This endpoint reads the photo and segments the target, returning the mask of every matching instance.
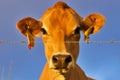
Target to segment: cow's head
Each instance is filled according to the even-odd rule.
[[[85,41],[88,41],[90,34],[93,34],[99,31],[106,21],[105,17],[103,15],[95,13],[89,15],[85,18],[83,18],[80,16],[71,8],[66,4],[63,2],[58,2],[52,7],[47,10],[39,21],[30,17],[27,17],[18,21],[17,25],[17,29],[25,36],[27,37],[28,41],[28,48],[34,47],[34,38],[41,35],[44,43],[45,48],[45,52],[47,60],[49,64],[49,68],[53,70],[58,71],[61,73],[66,73],[72,69],[76,63],[77,58],[79,53],[79,47],[80,31],[82,31],[83,32]]]

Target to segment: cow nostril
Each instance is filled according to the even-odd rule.
[[[72,61],[72,58],[69,54],[65,60],[66,63],[68,63]]]
[[[71,55],[67,55],[57,54],[58,55],[53,55],[51,59],[52,60],[52,64],[54,69],[67,69],[71,67],[72,67],[72,60],[73,60]]]
[[[53,63],[57,63],[58,61],[57,57],[55,56],[53,56],[52,59]]]

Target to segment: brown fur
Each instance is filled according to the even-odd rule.
[[[88,39],[91,33],[92,34],[98,32],[102,27],[104,24],[106,20],[104,16],[100,14],[94,13],[95,14],[91,14],[85,18],[83,18],[80,16],[71,8],[65,3],[63,2],[57,2],[56,4],[47,10],[45,12],[39,21],[29,17],[30,18],[25,18],[19,21],[18,21],[17,25],[18,31],[19,29],[21,33],[26,36],[26,34],[30,36],[27,36],[28,39],[31,44],[34,44],[34,39],[29,38],[31,37],[34,38],[38,36],[41,32],[42,34],[42,38],[44,43],[45,49],[45,53],[47,60],[46,64],[41,75],[40,80],[93,80],[85,75],[84,71],[77,65],[76,61],[78,57],[79,53],[79,42],[78,44],[80,37],[80,31],[83,31],[83,33],[85,36],[85,41],[88,41]],[[53,55],[57,55],[58,53],[62,55],[70,54],[68,55],[72,56],[72,61],[68,66],[68,70],[64,74],[60,72],[58,71],[60,70],[51,69],[55,67],[51,61],[51,58]]]

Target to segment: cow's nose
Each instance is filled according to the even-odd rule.
[[[62,55],[58,54],[60,55],[53,55],[52,60],[52,62],[56,69],[66,69],[71,62],[72,64],[72,60],[73,60],[71,56],[72,55]]]

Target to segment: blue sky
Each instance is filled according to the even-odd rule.
[[[24,37],[17,31],[15,26],[17,21],[22,18],[27,16],[31,16],[37,19],[39,19],[42,15],[45,10],[51,6],[56,2],[60,0],[1,0],[0,3],[0,43],[1,41],[0,45],[0,80],[2,80],[2,73],[4,73],[4,80],[9,80],[8,77],[10,70],[10,64],[12,64],[12,69],[11,76],[10,80],[38,80],[43,68],[46,61],[45,55],[44,54],[44,50],[43,43],[37,43],[35,47],[31,50],[27,50],[27,43],[21,44],[21,41],[26,41],[26,38]],[[99,42],[90,44],[82,43],[80,45],[80,53],[79,58],[77,62],[85,72],[88,76],[95,78],[97,80],[120,80],[120,30],[119,24],[120,22],[120,5],[120,1],[118,0],[62,0],[64,1],[83,17],[85,17],[92,12],[101,13],[106,17],[107,21],[105,25],[101,30],[100,32],[96,34],[91,36],[90,40],[93,41],[101,41],[101,43]],[[39,38],[35,39],[38,41],[43,41]],[[110,41],[114,41],[118,41],[114,43],[110,43]],[[83,42],[83,37],[82,35],[81,42]]]

